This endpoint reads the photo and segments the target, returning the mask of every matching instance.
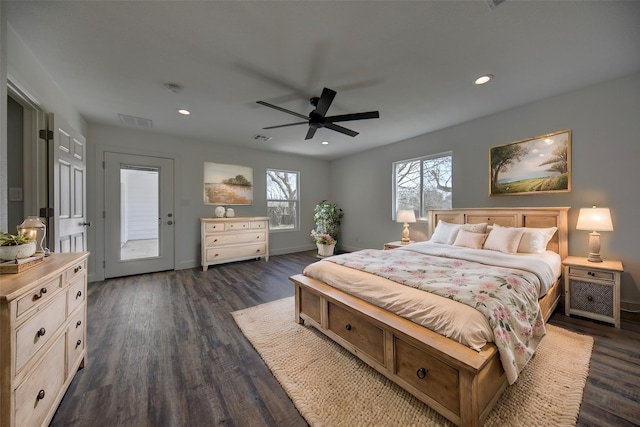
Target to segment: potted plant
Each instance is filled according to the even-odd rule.
[[[329,203],[324,200],[314,208],[314,220],[315,226],[311,233],[311,235],[318,248],[318,253],[321,257],[333,255],[334,250],[338,239],[339,232],[340,220],[343,216],[343,211],[337,207],[335,203]]]
[[[20,234],[16,235],[13,235],[0,231],[0,260],[12,260],[30,257],[36,252],[36,241],[25,235]]]

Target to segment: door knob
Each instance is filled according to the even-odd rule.
[[[172,225],[173,223],[174,222],[170,220],[168,221],[167,222],[168,225]]]
[[[78,225],[90,227],[92,225],[91,221],[87,221],[89,222],[82,222]]]

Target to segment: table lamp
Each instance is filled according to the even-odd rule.
[[[594,206],[591,208],[581,208],[579,212],[576,228],[578,230],[589,230],[593,231],[589,235],[589,250],[588,261],[595,262],[602,262],[599,252],[600,252],[600,235],[597,231],[613,231],[613,227],[609,208],[598,208]]]
[[[409,223],[415,223],[416,221],[415,215],[413,210],[398,210],[396,222],[404,223],[404,227],[402,235],[401,244],[407,244],[410,242],[409,233]]]
[[[41,221],[39,217],[35,216],[28,216],[17,228],[19,234],[28,236],[30,239],[35,240],[37,245],[36,252],[46,254],[49,250],[45,247],[46,229],[46,225]]]

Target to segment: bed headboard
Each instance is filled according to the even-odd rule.
[[[539,207],[535,208],[473,208],[442,210],[428,210],[428,237],[432,235],[439,220],[451,223],[463,224],[468,223],[479,223],[486,222],[490,225],[497,224],[502,226],[540,228],[557,227],[558,231],[547,245],[547,249],[558,253],[562,259],[568,256],[568,226],[567,219],[569,207]]]

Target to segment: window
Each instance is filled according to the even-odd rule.
[[[394,202],[393,219],[399,209],[414,209],[417,218],[426,218],[428,209],[452,209],[452,152],[434,155],[393,163],[394,195]]]
[[[267,214],[269,218],[270,230],[298,230],[299,182],[299,172],[270,169],[268,169],[266,180],[267,202]]]

